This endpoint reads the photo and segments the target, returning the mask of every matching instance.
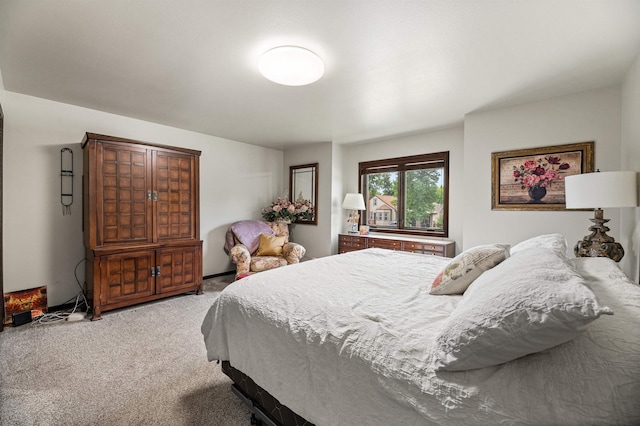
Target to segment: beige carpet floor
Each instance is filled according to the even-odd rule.
[[[0,334],[0,425],[217,425],[224,426],[249,425],[251,413],[230,390],[231,381],[222,373],[218,364],[207,361],[200,325],[209,306],[231,279],[231,275],[206,281],[204,295],[189,294],[105,313],[101,321],[64,322],[37,326],[29,324],[14,328],[10,327]]]

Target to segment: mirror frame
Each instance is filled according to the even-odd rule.
[[[289,191],[290,201],[295,201],[296,197],[295,192],[295,184],[294,179],[296,170],[308,168],[312,168],[312,189],[313,193],[310,200],[314,210],[314,215],[312,220],[297,220],[295,224],[304,224],[317,225],[318,221],[318,162],[309,164],[290,166],[289,175]]]

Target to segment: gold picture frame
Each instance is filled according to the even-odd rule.
[[[594,141],[526,149],[497,152],[492,152],[492,210],[566,210],[564,186],[564,178],[571,175],[594,172]]]

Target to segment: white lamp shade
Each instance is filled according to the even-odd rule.
[[[565,178],[566,208],[608,208],[631,207],[637,206],[637,173],[633,171],[615,171],[611,172],[598,172],[574,175]]]
[[[361,193],[347,193],[343,202],[342,207],[343,209],[352,210],[366,210],[364,199]]]
[[[279,84],[291,86],[300,86],[310,84],[321,78],[324,73],[324,64],[320,58],[314,53],[309,50],[295,46],[280,46],[272,49],[264,53],[261,57],[258,65],[259,69],[263,76],[272,81]]]

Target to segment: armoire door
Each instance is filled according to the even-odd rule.
[[[152,212],[151,171],[151,151],[143,147],[106,143],[102,143],[97,146],[96,177],[97,181],[97,190],[96,199],[101,201],[97,203],[97,245],[153,241]]]
[[[122,254],[118,254],[105,256],[100,260],[101,282],[101,301],[102,305],[114,304],[137,298],[149,296],[155,294],[155,290],[154,286],[155,280],[155,250],[146,250]]]
[[[201,247],[198,245],[182,247],[162,249],[158,250],[156,256],[156,262],[157,268],[156,279],[157,293],[166,293],[180,290],[193,288],[201,275],[201,267],[199,263],[202,257],[201,252]]]
[[[197,238],[196,223],[196,216],[198,192],[196,173],[197,173],[196,160],[195,156],[163,151],[154,151],[153,155],[154,191],[154,199],[158,199],[154,204],[154,233],[156,242],[162,242],[170,240],[192,240]]]

